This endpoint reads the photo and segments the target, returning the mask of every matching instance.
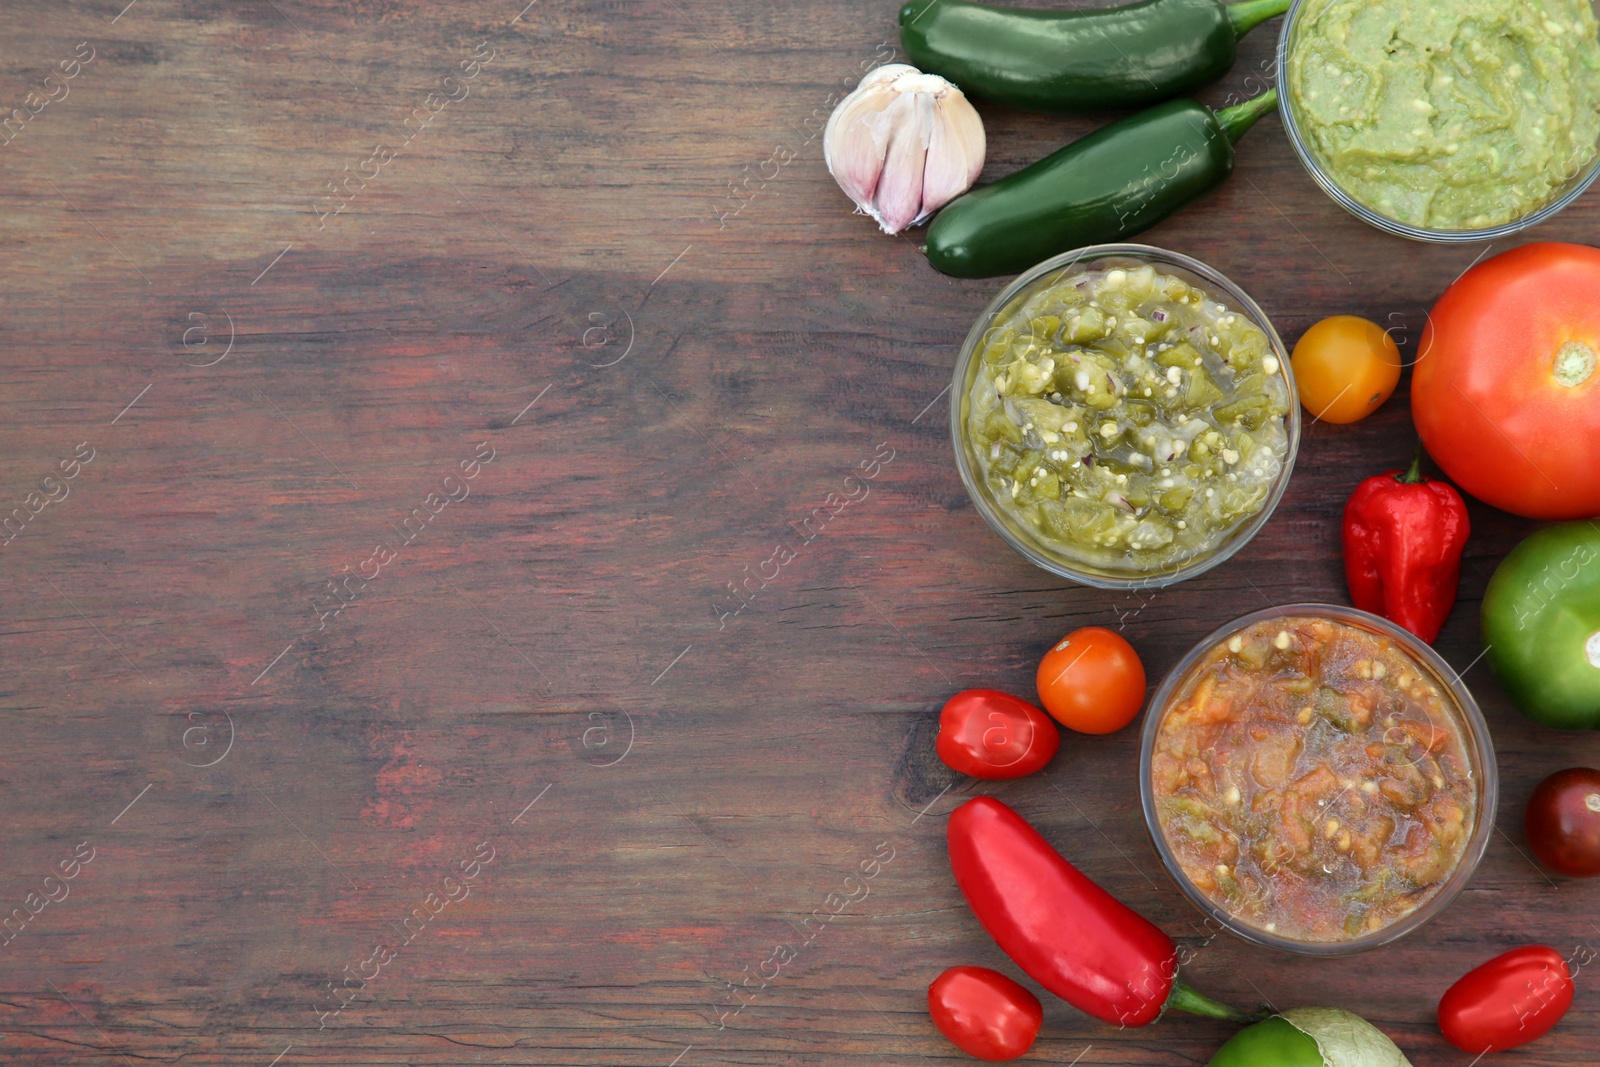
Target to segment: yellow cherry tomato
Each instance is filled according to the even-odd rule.
[[[1402,363],[1396,343],[1377,323],[1355,316],[1337,315],[1318,322],[1305,332],[1294,348],[1291,362],[1301,403],[1314,419],[1337,424],[1353,423],[1372,413],[1389,398],[1398,384]]]

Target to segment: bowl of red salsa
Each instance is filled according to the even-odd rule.
[[[1471,879],[1492,834],[1497,791],[1496,762],[1487,726],[1470,692],[1440,655],[1413,635],[1375,615],[1335,605],[1295,604],[1247,614],[1207,636],[1169,672],[1152,700],[1141,740],[1141,791],[1147,826],[1166,867],[1190,900],[1232,932],[1253,942],[1298,953],[1339,956],[1400,939],[1441,912]]]

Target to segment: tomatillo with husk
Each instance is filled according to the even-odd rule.
[[[1410,1062],[1393,1042],[1373,1025],[1353,1013],[1338,1008],[1295,1008],[1243,1029],[1219,1049],[1208,1062],[1208,1067],[1410,1067]]]
[[[1487,661],[1504,690],[1523,713],[1546,726],[1567,730],[1600,729],[1600,522],[1586,520],[1565,523],[1538,530],[1515,547],[1502,561],[1488,584],[1481,607]]]

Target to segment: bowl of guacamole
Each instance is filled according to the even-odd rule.
[[[1312,177],[1336,202],[1380,229],[1415,239],[1451,242],[1491,240],[1539,223],[1575,200],[1600,174],[1600,25],[1589,0],[1297,0],[1284,22],[1278,49],[1283,123],[1298,155]]]
[[[957,361],[951,392],[951,425],[958,470],[979,514],[1021,555],[1051,573],[1099,588],[1147,588],[1167,585],[1217,566],[1245,545],[1271,514],[1287,484],[1298,447],[1300,419],[1289,359],[1276,332],[1253,300],[1214,269],[1188,257],[1148,245],[1098,245],[1052,258],[1025,273],[999,294],[974,325]]]

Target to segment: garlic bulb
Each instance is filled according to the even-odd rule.
[[[824,157],[831,175],[862,212],[876,220],[885,233],[893,234],[923,221],[974,183],[983,166],[986,141],[981,119],[960,90],[942,77],[923,73],[906,64],[890,64],[871,70],[833,112],[824,131]]]

